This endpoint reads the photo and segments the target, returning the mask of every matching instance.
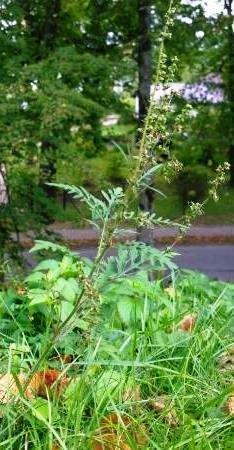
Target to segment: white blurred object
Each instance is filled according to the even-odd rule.
[[[106,116],[101,119],[101,122],[103,126],[110,126],[117,125],[119,121],[120,117],[118,114],[110,114]]]
[[[0,164],[0,205],[3,204],[7,204],[8,202],[7,189],[5,181],[6,171],[5,165],[4,164]]]

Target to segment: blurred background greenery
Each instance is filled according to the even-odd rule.
[[[142,95],[142,86],[141,74],[144,69],[144,57],[148,58],[149,73],[147,83],[153,85],[152,67],[157,60],[160,38],[169,2],[160,0],[112,0],[37,0],[33,1],[10,0],[1,2],[0,52],[1,56],[0,79],[0,162],[5,171],[5,184],[7,188],[8,204],[1,204],[0,232],[2,243],[7,230],[35,228],[54,221],[75,221],[79,226],[83,226],[79,206],[47,186],[46,182],[56,181],[85,186],[95,193],[109,185],[125,185],[129,172],[124,155],[135,145],[141,107],[137,101]],[[166,159],[175,157],[184,163],[184,170],[169,186],[160,175],[156,177],[155,184],[166,196],[155,195],[154,207],[157,214],[171,218],[180,217],[184,212],[189,201],[201,200],[206,194],[208,181],[218,164],[227,160],[231,165],[230,185],[224,188],[223,195],[218,203],[209,202],[205,215],[201,220],[206,223],[234,223],[234,208],[233,85],[233,20],[232,1],[220,1],[218,9],[203,1],[184,0],[180,2],[175,18],[172,38],[166,39],[167,67],[172,65],[174,56],[178,58],[177,68],[173,75],[173,88],[178,94],[173,97],[172,106],[167,123],[169,133],[173,133],[172,122],[186,104],[190,104],[190,115],[167,148]],[[149,16],[144,15],[145,7]]]

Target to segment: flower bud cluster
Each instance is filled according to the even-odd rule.
[[[175,158],[173,158],[165,164],[164,169],[164,177],[166,181],[170,184],[173,180],[183,169],[183,165],[180,161]]]
[[[219,165],[216,170],[216,177],[210,182],[209,195],[216,203],[219,199],[219,195],[218,190],[219,189],[221,185],[225,184],[227,182],[228,176],[230,169],[230,164],[227,162],[224,163]]]

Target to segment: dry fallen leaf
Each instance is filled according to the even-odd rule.
[[[194,327],[196,322],[197,316],[196,314],[188,314],[187,316],[186,314],[179,324],[179,329],[183,331],[187,331],[191,332]]]
[[[226,352],[223,353],[218,359],[218,363],[221,371],[223,372],[234,371],[234,346],[230,347],[229,347]]]
[[[54,442],[52,445],[52,446],[51,450],[61,450],[61,447],[59,443],[58,442]]]
[[[122,414],[111,413],[106,416],[102,421],[99,429],[95,435],[93,439],[92,450],[131,450],[131,448],[126,441],[126,434],[130,434],[137,444],[138,448],[140,449],[142,445],[145,445],[147,441],[146,432],[145,428],[142,426],[138,427],[137,431],[135,431],[134,426],[133,420],[129,416]]]
[[[117,441],[115,437],[113,441],[113,439],[111,435],[109,437],[107,436],[104,438],[107,440],[102,440],[102,443],[95,443],[93,447],[92,446],[92,450],[131,450],[131,448],[130,446],[118,440]]]
[[[140,387],[138,386],[134,386],[129,388],[128,388],[124,391],[123,396],[123,401],[130,402],[138,402],[141,400],[141,396]]]
[[[59,395],[65,390],[69,383],[70,379],[60,371],[53,369],[48,369],[43,371],[35,373],[29,385],[30,389],[34,392],[35,395],[47,398],[48,390]]]
[[[65,364],[67,364],[72,363],[74,358],[72,355],[61,355],[56,359]]]
[[[179,421],[178,417],[174,408],[173,402],[165,395],[161,395],[150,401],[149,404],[150,407],[157,412],[162,414],[162,416],[167,423],[171,426],[173,427],[177,427],[179,425]]]
[[[127,430],[127,429],[131,423],[131,419],[127,416],[123,415],[118,415],[115,413],[111,413],[102,420],[101,425],[98,431],[94,437],[92,449],[95,450],[113,450],[117,449],[122,450],[132,450],[124,440],[123,432]]]
[[[11,374],[7,373],[8,374],[0,374],[0,403],[7,404],[7,403],[11,403],[15,401],[17,396],[20,394],[17,384],[14,378]],[[26,380],[26,376],[24,374],[20,374],[16,376],[24,392],[24,385]],[[28,386],[25,392],[26,397],[30,399],[33,398],[33,393],[30,387],[31,386]]]
[[[63,375],[60,371],[52,369],[48,369],[37,373],[33,376],[28,386],[25,389],[25,385],[27,381],[27,376],[24,374],[18,374],[17,377],[18,383],[15,379],[10,373],[4,374],[0,374],[0,403],[10,403],[15,401],[17,396],[20,394],[17,384],[20,383],[22,390],[27,398],[31,399],[37,396],[47,397],[47,391],[50,390],[57,394],[61,394],[68,385],[70,380],[67,376]]]
[[[18,287],[17,287],[16,291],[18,295],[20,295],[24,296],[27,292],[26,288],[23,286],[24,287],[20,286]]]
[[[226,406],[226,410],[229,415],[234,416],[234,395],[231,395],[228,399]]]

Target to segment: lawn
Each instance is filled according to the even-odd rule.
[[[234,224],[234,189],[226,188],[221,193],[219,201],[215,203],[213,200],[209,200],[205,209],[205,214],[197,219],[196,223],[198,224],[215,225]],[[164,183],[160,182],[158,187],[166,196],[156,195],[154,203],[154,208],[158,217],[167,217],[171,219],[180,219],[183,214],[182,202],[176,190],[173,186],[169,186]],[[60,222],[70,222],[80,227],[88,225],[82,220],[82,214],[71,204],[69,202],[64,210],[60,204],[54,210],[54,220]]]
[[[112,185],[123,185],[125,180],[129,177],[129,169],[122,157],[120,152],[116,149],[111,149],[98,156],[89,160],[80,157],[74,165],[67,162],[60,166],[58,171],[59,175],[58,178],[65,183],[77,185],[87,185],[95,193]],[[157,175],[154,182],[154,187],[160,191],[163,195],[159,194],[155,194],[154,209],[157,216],[173,219],[180,219],[183,214],[183,208],[182,201],[174,180],[169,185],[161,175]],[[197,223],[210,225],[223,224],[234,224],[234,188],[227,186],[220,189],[219,201],[215,202],[211,199],[207,202],[205,209],[205,214],[197,219]],[[53,208],[53,216],[56,221],[77,223],[80,226],[85,226],[85,222],[82,219],[84,215],[80,208],[77,209],[68,201],[64,210],[61,203]]]
[[[79,259],[69,252],[63,256],[44,259],[23,282],[15,282],[2,292],[0,332],[2,337],[0,395],[1,402],[0,447],[6,449],[77,449],[86,450],[177,449],[233,449],[232,418],[234,413],[233,368],[233,309],[234,285],[210,280],[201,274],[187,271],[179,273],[173,264],[172,256],[152,249],[150,255],[162,276],[162,267],[169,267],[173,274],[169,284],[161,277],[153,282],[148,281],[147,272],[139,266],[139,261],[135,254],[138,244],[127,250],[133,252],[130,259],[134,272],[127,276],[127,266],[123,264],[126,247],[120,246],[118,260],[123,262],[116,266],[116,259],[111,258],[102,265],[91,286],[87,287],[86,304],[81,304],[77,314],[60,335],[48,354],[41,358],[49,339],[59,326],[59,320],[66,320],[80,288],[77,284],[83,266],[87,274],[92,266],[90,261]],[[26,388],[24,383],[29,373],[32,373]],[[52,246],[46,246],[53,250],[60,250]],[[147,251],[142,247],[142,255]]]
[[[215,202],[210,199],[206,205],[205,212],[204,216],[198,218],[198,223],[203,223],[208,225],[225,224],[234,224],[234,189],[225,187],[227,188],[222,189],[220,196],[219,201]],[[164,183],[160,182],[159,184],[159,188],[166,196],[166,198],[158,195],[155,201],[155,208],[156,212],[159,216],[168,217],[172,219],[177,219],[183,216],[183,212],[182,203],[180,198],[176,190],[173,186],[169,186]]]

